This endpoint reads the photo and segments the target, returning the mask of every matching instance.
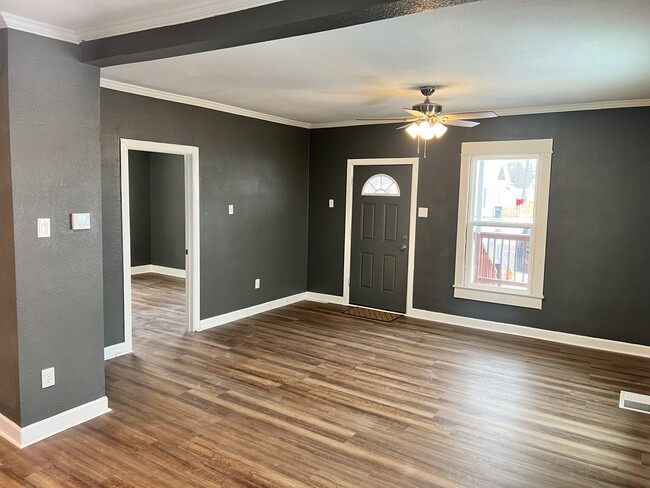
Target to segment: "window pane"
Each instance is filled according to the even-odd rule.
[[[537,159],[492,159],[484,160],[478,159],[473,162],[472,174],[473,186],[472,206],[474,214],[474,221],[496,221],[520,223],[532,223],[534,214],[534,204],[537,168]]]
[[[529,279],[531,226],[515,227],[497,227],[476,225],[472,226],[471,241],[467,243],[471,257],[471,284],[527,290]]]
[[[396,181],[390,176],[383,174],[378,174],[369,178],[364,185],[362,189],[362,195],[368,196],[370,195],[393,196],[400,196],[400,190]]]

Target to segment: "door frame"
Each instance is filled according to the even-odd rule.
[[[124,354],[132,352],[132,297],[131,274],[131,239],[130,216],[129,173],[129,151],[133,150],[184,156],[185,217],[186,275],[186,320],[187,330],[191,332],[200,330],[200,263],[199,178],[199,148],[195,146],[189,146],[122,138],[120,142],[121,164],[121,201],[122,223],[123,281],[124,311]]]
[[[343,301],[345,305],[350,305],[350,285],[351,251],[352,217],[354,193],[353,189],[354,167],[360,166],[412,165],[410,214],[408,258],[406,304],[406,315],[411,314],[413,307],[413,291],[416,229],[419,158],[389,158],[367,159],[348,159],[347,169],[346,192],[345,232],[344,251],[343,296]]]

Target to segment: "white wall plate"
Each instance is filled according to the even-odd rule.
[[[90,213],[72,213],[71,216],[71,226],[72,230],[85,230],[91,228],[90,219]]]

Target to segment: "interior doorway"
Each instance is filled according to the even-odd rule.
[[[348,161],[348,176],[346,194],[346,214],[344,270],[344,303],[382,310],[406,313],[412,311],[412,297],[414,270],[415,223],[417,198],[418,158],[400,158],[396,159],[369,159]]]
[[[133,140],[121,139],[122,238],[124,289],[124,334],[127,353],[133,350],[133,299],[149,300],[148,294],[161,292],[160,303],[168,303],[170,313],[184,313],[183,323],[188,331],[198,330],[200,318],[199,196],[199,155],[197,147]],[[135,191],[134,185],[141,185],[140,191]],[[150,187],[142,186],[147,179]]]

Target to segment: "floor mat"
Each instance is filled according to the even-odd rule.
[[[367,319],[375,320],[388,323],[393,321],[403,316],[402,314],[386,312],[370,309],[359,307],[352,307],[342,313],[349,315]]]

